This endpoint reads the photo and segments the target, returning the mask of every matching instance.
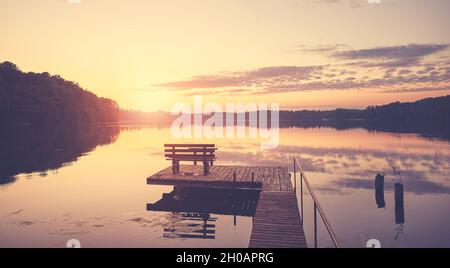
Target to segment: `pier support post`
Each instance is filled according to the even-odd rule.
[[[303,208],[303,174],[304,173],[300,172],[300,195],[301,203],[300,201],[301,205],[301,216],[302,222],[304,217]]]
[[[296,160],[294,156],[293,161],[293,165],[294,181],[294,191],[296,194]]]
[[[317,248],[317,206],[315,202],[314,203],[314,247]]]

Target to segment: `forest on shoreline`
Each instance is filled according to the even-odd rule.
[[[71,81],[66,80],[58,75],[51,75],[47,73],[22,72],[13,62],[2,62],[0,66],[0,122],[5,123],[60,124],[120,123],[142,124],[149,123],[159,123],[166,124],[172,122],[178,115],[172,115],[168,112],[146,112],[121,109],[116,101],[107,98],[99,97]],[[289,111],[285,110],[280,111],[280,126],[329,126],[334,127],[355,125],[367,128],[380,129],[406,129],[410,131],[436,130],[445,131],[450,128],[450,95],[440,97],[423,99],[414,102],[404,103],[397,102],[378,106],[370,106],[365,109],[338,109],[326,111],[312,110]]]
[[[51,75],[47,73],[22,72],[16,65],[10,62],[4,62],[0,64],[0,118],[1,122],[14,123],[65,124],[98,123],[99,122],[115,122],[119,119],[120,109],[114,100],[100,97],[82,88],[76,83],[64,79],[58,75]]]

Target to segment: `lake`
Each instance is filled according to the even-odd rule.
[[[163,156],[163,143],[180,143],[172,137],[169,128],[154,126],[135,126],[43,127],[17,126],[2,129],[0,135],[1,152],[0,187],[0,247],[64,247],[68,239],[77,238],[83,247],[247,247],[252,227],[252,217],[209,213],[152,211],[147,209],[147,204],[155,203],[173,190],[171,186],[146,185],[147,177],[170,165]],[[202,139],[183,140],[182,142],[213,143],[219,148],[217,164],[262,165],[285,165],[292,171],[293,156],[299,160],[339,240],[344,247],[365,247],[368,239],[378,239],[383,247],[450,247],[450,176],[450,144],[447,140],[420,135],[369,131],[362,128],[345,129],[292,127],[280,129],[280,145],[274,150],[261,150],[260,141],[247,138]],[[309,245],[313,245],[312,205],[310,196],[305,195],[304,225]],[[326,230],[319,225],[319,247],[328,247],[332,245]],[[384,181],[375,183],[376,174],[384,174]]]

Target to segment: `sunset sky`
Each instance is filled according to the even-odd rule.
[[[408,101],[430,96],[450,95],[450,0],[383,0],[377,4],[362,0],[182,0],[174,1],[120,0],[0,0],[0,61],[12,61],[24,71],[43,72],[60,75],[101,96],[115,99],[121,107],[147,111],[168,110],[177,102],[192,102],[192,95],[204,95],[204,101],[227,102],[279,102],[282,109],[327,109],[339,107],[358,108],[395,101]]]

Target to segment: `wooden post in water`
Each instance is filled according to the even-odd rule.
[[[233,181],[236,182],[236,171],[234,171],[233,176]]]
[[[386,203],[385,205],[384,190],[384,182],[385,178],[384,175],[380,174],[377,174],[375,178],[375,197],[376,203],[378,208],[385,208]]]
[[[402,183],[395,183],[394,185],[395,189],[394,193],[395,207],[395,223],[398,224],[403,224],[405,223],[404,204],[404,188]]]

